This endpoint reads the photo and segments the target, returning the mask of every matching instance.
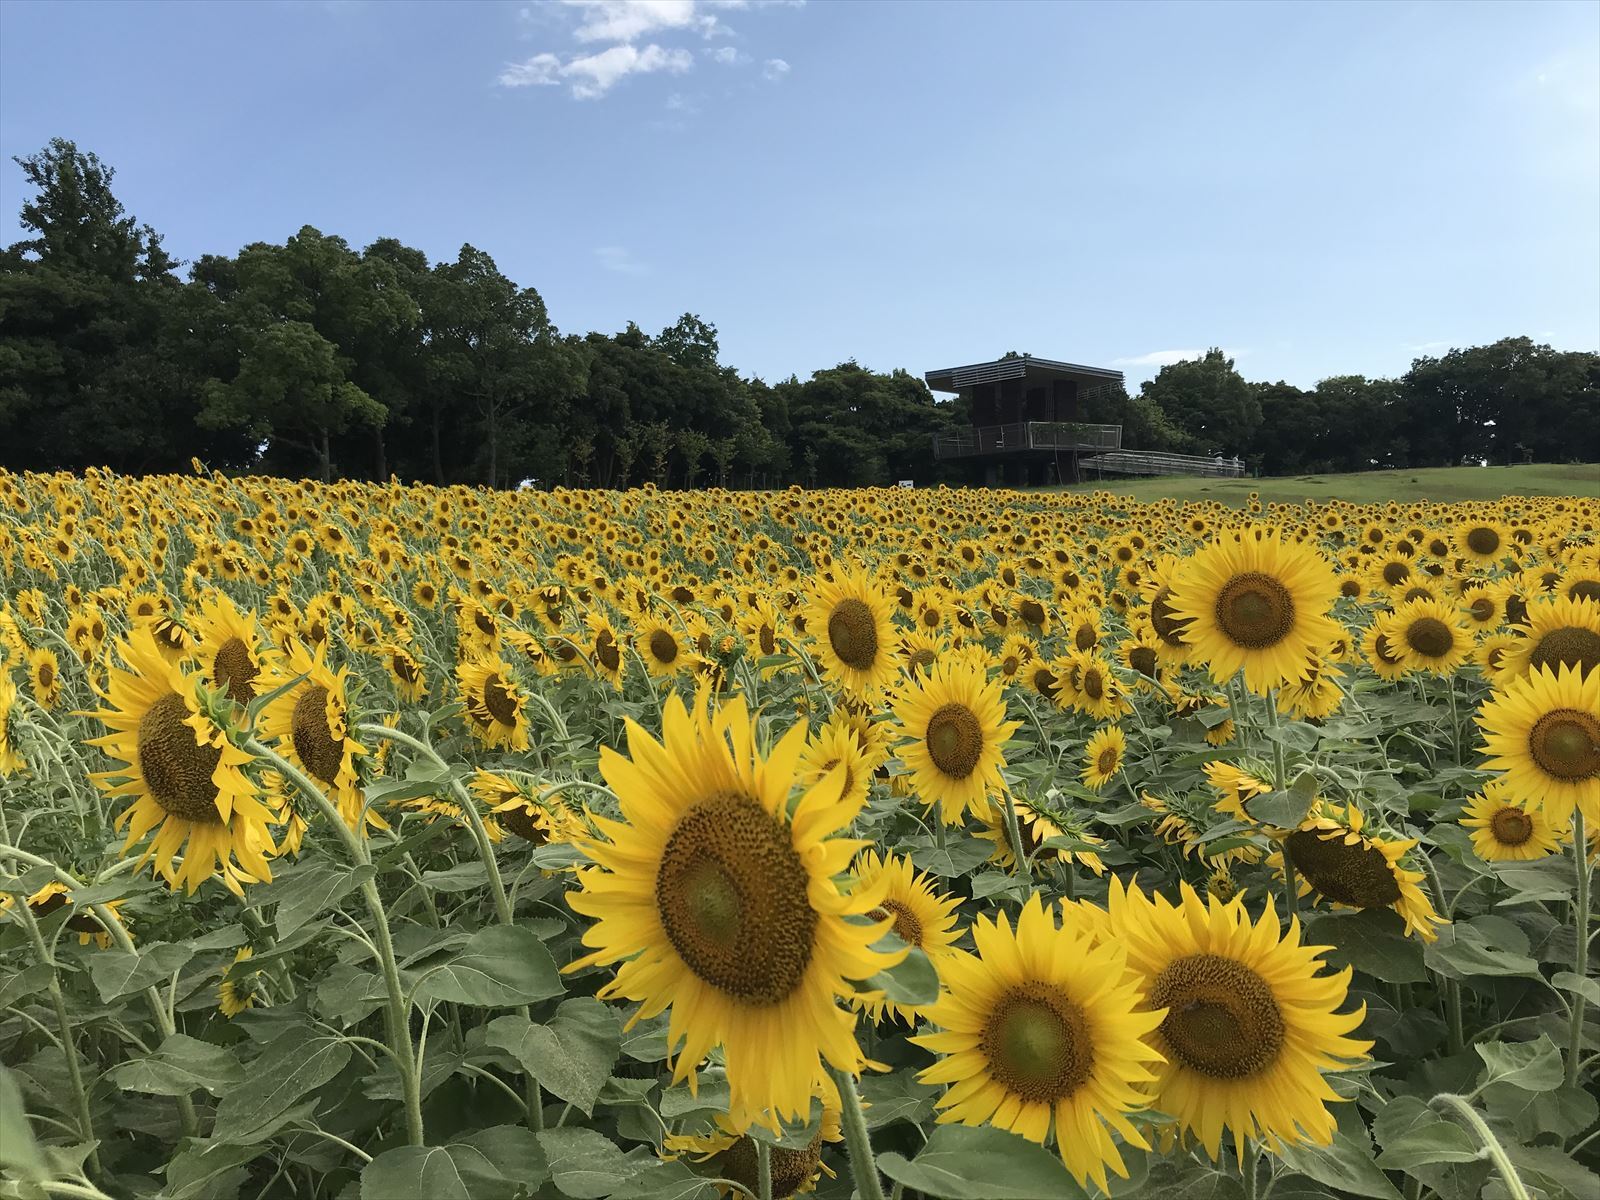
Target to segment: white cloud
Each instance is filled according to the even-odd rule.
[[[1158,367],[1176,364],[1183,361],[1203,358],[1207,352],[1205,349],[1170,349],[1153,351],[1140,355],[1112,359],[1112,365],[1126,367]],[[1232,360],[1249,353],[1247,350],[1223,348],[1223,354]]]
[[[772,58],[765,61],[763,65],[763,77],[771,81],[776,81],[782,79],[790,72],[791,68],[787,62],[780,58]]]
[[[584,16],[574,35],[579,42],[596,41],[630,43],[646,35],[671,30],[691,30],[710,37],[719,24],[717,17],[702,10],[695,0],[563,0],[566,5],[583,11]]]
[[[735,48],[730,46],[723,46],[707,52],[709,57],[716,62],[727,65],[733,65],[744,60],[744,56]]]
[[[594,252],[602,268],[615,273],[630,274],[641,274],[647,272],[647,267],[635,259],[626,248],[618,246],[597,247]]]
[[[680,75],[692,67],[692,54],[681,48],[667,49],[653,43],[641,48],[625,44],[610,47],[597,53],[572,58],[563,63],[556,54],[542,53],[517,64],[509,64],[499,77],[499,82],[506,87],[556,85],[565,80],[570,82],[572,95],[577,99],[596,99],[604,95],[620,80],[630,75],[663,72]]]

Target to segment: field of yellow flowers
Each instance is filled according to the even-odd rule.
[[[1137,504],[1116,496],[967,490],[514,492],[222,476],[0,475],[0,1197],[430,1200],[850,1197],[967,1200],[1113,1196],[1216,1200],[1600,1197],[1600,983],[1590,965],[1593,835],[1600,826],[1600,499],[1517,499],[1447,506]]]

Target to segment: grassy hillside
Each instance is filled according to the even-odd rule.
[[[1443,502],[1497,498],[1507,495],[1567,495],[1600,497],[1600,464],[1566,465],[1533,464],[1508,467],[1469,467],[1374,471],[1363,473],[1229,479],[1174,477],[1083,483],[1067,490],[1106,490],[1147,501],[1168,497],[1185,500],[1211,499],[1240,507],[1251,491],[1259,491],[1264,501],[1289,503],[1307,500],[1325,501],[1335,499],[1363,503],[1425,499]]]

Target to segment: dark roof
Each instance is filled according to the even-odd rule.
[[[1124,381],[1121,371],[1069,363],[1032,356],[1021,356],[926,372],[925,379],[929,387],[934,391],[957,392],[977,385],[1018,378],[1070,380],[1087,385]]]

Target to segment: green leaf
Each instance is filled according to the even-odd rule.
[[[719,1194],[717,1187],[705,1178],[696,1174],[680,1161],[663,1163],[643,1170],[622,1184],[620,1188],[611,1194],[610,1200],[714,1200]]]
[[[1568,970],[1555,974],[1551,981],[1554,987],[1582,996],[1589,1003],[1600,1007],[1600,980],[1590,977],[1580,976]]]
[[[256,1061],[248,1065],[249,1085],[226,1093],[218,1104],[215,1126],[225,1131],[229,1142],[248,1145],[266,1135],[266,1130],[302,1098],[338,1075],[351,1057],[351,1047],[337,1036],[309,1036],[303,1028],[287,1031],[271,1043]]]
[[[1497,1083],[1484,1088],[1481,1097],[1485,1107],[1492,1116],[1511,1123],[1520,1137],[1531,1143],[1543,1134],[1552,1134],[1565,1139],[1590,1128],[1600,1114],[1600,1103],[1593,1092],[1580,1086],[1563,1086],[1547,1091],[1531,1091],[1509,1084]]]
[[[1495,1084],[1508,1084],[1527,1091],[1547,1091],[1562,1085],[1563,1069],[1560,1051],[1548,1035],[1542,1035],[1536,1041],[1525,1043],[1494,1042],[1477,1044],[1473,1047],[1485,1064],[1485,1069],[1477,1081],[1480,1088]]]
[[[905,1005],[925,1005],[933,1003],[939,995],[939,981],[937,973],[927,955],[919,948],[911,948],[905,959],[893,967],[879,972],[859,984],[858,991],[882,991],[888,1000]],[[882,951],[902,948],[905,944],[895,936],[892,947],[885,938],[873,948]]]
[[[544,1151],[535,1134],[523,1126],[501,1125],[478,1131],[460,1138],[460,1142],[481,1152],[504,1177],[532,1189],[549,1178],[549,1165]]]
[[[224,1142],[194,1142],[190,1141],[165,1167],[167,1183],[159,1194],[159,1200],[206,1200],[235,1195],[239,1186],[247,1176],[246,1166],[262,1152],[255,1146],[242,1146]]]
[[[1429,967],[1451,978],[1463,980],[1479,976],[1515,976],[1532,977],[1540,974],[1537,962],[1524,954],[1500,949],[1497,943],[1499,939],[1484,928],[1482,923],[1490,918],[1481,918],[1440,928],[1438,940],[1425,948],[1424,959]]]
[[[490,1022],[486,1034],[486,1044],[508,1050],[543,1088],[589,1115],[621,1052],[621,1022],[616,1012],[591,996],[563,1001],[548,1024],[535,1024],[522,1015],[500,1017]]]
[[[1270,726],[1264,730],[1265,737],[1286,747],[1307,754],[1316,747],[1322,736],[1322,731],[1307,722],[1291,721],[1275,726]],[[1227,710],[1218,708],[1214,710],[1225,714]]]
[[[55,969],[50,963],[32,963],[27,967],[11,975],[0,988],[0,1010],[9,1009],[20,999],[46,989]]]
[[[912,861],[920,870],[944,878],[964,877],[989,858],[995,849],[991,842],[973,837],[952,838],[943,849],[935,844],[912,844],[909,853]]]
[[[940,1200],[1061,1200],[1086,1196],[1056,1154],[1016,1134],[996,1128],[949,1125],[937,1127],[919,1154],[911,1161],[893,1150],[878,1155],[878,1167],[893,1181]]]
[[[193,947],[171,943],[157,942],[145,945],[139,951],[129,952],[116,947],[95,953],[90,960],[91,977],[103,1001],[108,1002],[122,996],[166,981],[187,963],[194,954]]]
[[[1389,1102],[1376,1118],[1372,1132],[1383,1149],[1376,1162],[1385,1170],[1408,1171],[1418,1165],[1448,1162],[1470,1162],[1480,1158],[1480,1148],[1471,1134],[1457,1122],[1446,1118],[1416,1096],[1401,1096]]]
[[[1581,1165],[1557,1146],[1529,1146],[1514,1142],[1506,1146],[1506,1150],[1524,1183],[1538,1188],[1551,1200],[1600,1196],[1600,1175]],[[1484,1195],[1492,1194],[1487,1187]]]
[[[905,1069],[889,1075],[863,1075],[860,1086],[862,1096],[869,1106],[864,1112],[868,1129],[875,1129],[901,1119],[919,1125],[932,1110],[932,1103],[941,1090],[936,1086],[917,1082],[915,1069]]]
[[[220,1096],[224,1090],[241,1084],[246,1078],[245,1069],[229,1049],[180,1034],[174,1034],[166,1039],[154,1054],[121,1063],[109,1072],[110,1078],[123,1090],[165,1096],[182,1096],[202,1088],[214,1096]]]
[[[346,867],[325,863],[316,863],[290,876],[274,880],[268,900],[278,900],[275,922],[280,938],[287,938],[308,921],[334,906],[345,896],[373,874],[373,868],[368,865]]]
[[[1400,1200],[1400,1195],[1376,1163],[1370,1137],[1360,1114],[1354,1104],[1337,1105],[1339,1126],[1331,1145],[1324,1147],[1304,1143],[1283,1148],[1278,1155],[1288,1167],[1334,1189],[1377,1200]]]
[[[20,1087],[13,1073],[0,1063],[0,1167],[26,1180],[47,1179],[49,1171],[44,1155],[31,1128]]]
[[[1426,981],[1428,977],[1421,943],[1404,935],[1404,922],[1389,909],[1373,909],[1356,912],[1319,914],[1307,924],[1305,941],[1307,945],[1324,945],[1330,947],[1325,960],[1334,967],[1350,966],[1379,980],[1396,983]]]
[[[511,1195],[517,1190],[482,1152],[473,1147],[458,1143],[440,1147],[405,1146],[385,1151],[363,1167],[360,1182],[360,1200],[479,1200],[488,1195]]]
[[[542,940],[533,931],[523,927],[499,925],[477,931],[460,952],[424,969],[413,991],[413,1003],[448,1002],[473,1006],[497,1007],[527,1004],[562,994],[565,989],[552,956]]]
[[[536,1136],[547,1157],[553,1182],[561,1193],[576,1200],[594,1200],[609,1196],[626,1180],[645,1168],[642,1162],[627,1158],[615,1144],[595,1130],[578,1127],[567,1127],[541,1131]]]
[[[1308,771],[1301,774],[1288,789],[1265,793],[1248,801],[1244,806],[1248,814],[1257,821],[1283,829],[1295,829],[1303,822],[1316,798],[1317,780],[1312,772]]]

